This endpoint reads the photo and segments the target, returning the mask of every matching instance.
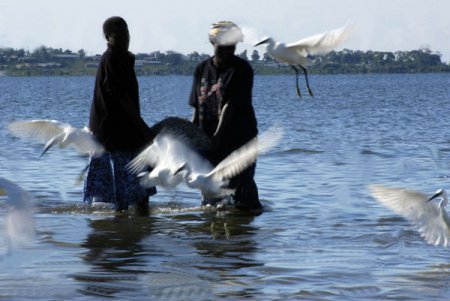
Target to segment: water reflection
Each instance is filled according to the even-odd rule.
[[[256,215],[249,214],[235,211],[231,211],[220,214],[212,214],[205,212],[202,217],[203,222],[189,225],[186,228],[191,237],[200,237],[191,241],[201,259],[193,264],[193,268],[207,276],[209,280],[213,285],[215,295],[232,299],[254,295],[254,291],[258,289],[252,280],[251,273],[252,268],[265,265],[255,257],[258,251],[258,244],[255,236],[259,230],[253,223],[255,219]],[[211,237],[211,239],[205,239],[205,235]]]
[[[127,214],[117,214],[111,218],[96,219],[92,219],[89,223],[91,230],[81,247],[86,248],[87,252],[83,255],[83,259],[90,265],[90,272],[73,275],[73,278],[81,282],[86,286],[80,290],[84,293],[105,296],[113,296],[124,292],[128,295],[136,290],[135,287],[138,280],[138,274],[145,273],[146,259],[146,251],[141,243],[143,239],[152,234],[153,230],[153,218],[134,216],[130,216]]]
[[[203,233],[210,236],[214,239],[207,240],[195,241],[193,244],[197,249],[200,255],[207,257],[221,258],[238,259],[239,256],[251,253],[255,251],[257,247],[256,241],[253,240],[253,236],[258,229],[251,223],[255,220],[255,215],[244,212],[230,211],[217,214],[206,212],[202,215],[203,222],[199,224],[191,224],[186,227],[187,231],[194,233]]]
[[[71,276],[83,285],[81,292],[86,295],[117,297],[129,297],[146,295],[164,299],[179,298],[202,298],[209,299],[213,294],[222,295],[245,296],[252,287],[241,280],[246,273],[243,269],[265,265],[254,257],[258,247],[254,236],[259,229],[252,224],[256,215],[230,211],[220,213],[200,210],[196,212],[178,213],[174,215],[150,216],[138,216],[123,214],[118,214],[112,217],[91,220],[89,224],[91,231],[81,246],[87,250],[82,257],[89,266],[89,271]]]
[[[91,220],[90,225],[92,231],[88,236],[82,247],[89,249],[83,258],[97,269],[113,272],[126,272],[131,266],[142,265],[144,249],[140,243],[142,239],[151,234],[152,230],[152,223],[153,219],[140,217],[121,215],[117,215],[112,218],[107,219]]]

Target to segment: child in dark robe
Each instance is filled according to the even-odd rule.
[[[85,185],[84,201],[88,203],[95,202],[114,203],[116,211],[126,210],[131,205],[135,204],[142,209],[148,207],[149,196],[157,193],[155,188],[148,189],[142,187],[134,174],[130,173],[126,166],[154,137],[153,132],[147,125],[140,115],[139,92],[138,83],[134,69],[135,56],[128,50],[130,37],[126,21],[120,17],[110,17],[103,23],[103,32],[107,42],[107,49],[102,55],[97,72],[90,115],[89,126],[96,139],[105,147],[106,151],[100,158],[91,158]]]

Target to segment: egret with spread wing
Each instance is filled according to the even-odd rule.
[[[34,221],[31,208],[31,199],[28,193],[18,185],[16,183],[0,177],[0,196],[7,196],[6,201],[9,208],[5,219],[6,223],[6,243],[9,248],[16,246],[30,243],[34,237],[35,232]]]
[[[15,136],[27,138],[34,138],[43,143],[45,143],[45,146],[41,156],[45,154],[52,146],[57,145],[64,148],[70,145],[74,146],[82,153],[97,157],[105,151],[102,145],[96,141],[89,129],[85,127],[81,129],[75,128],[68,124],[53,120],[30,120],[28,121],[16,121],[9,124],[9,129]]]
[[[436,246],[441,245],[446,247],[450,245],[450,221],[445,210],[448,200],[445,190],[439,189],[431,198],[421,193],[411,190],[399,188],[390,188],[380,185],[370,185],[369,188],[372,195],[376,200],[396,213],[401,215],[415,225],[421,235],[427,242]],[[432,201],[437,198],[442,200],[438,203]]]
[[[207,169],[211,164],[195,150],[184,141],[184,137],[173,133],[168,133],[163,131],[155,137],[154,142],[135,157],[129,164],[130,171],[137,174],[140,178],[142,185],[146,187],[158,186],[171,189],[180,184],[183,180],[183,175],[180,171],[184,167],[186,162],[193,162],[194,165],[202,169]],[[143,171],[150,167],[152,171]]]
[[[301,97],[301,95],[298,83],[298,78],[300,69],[304,72],[308,91],[310,96],[314,96],[309,85],[306,67],[310,66],[313,62],[306,56],[325,54],[338,46],[348,38],[354,27],[353,23],[349,22],[348,24],[340,28],[328,31],[305,38],[293,43],[288,44],[277,42],[271,37],[265,39],[256,44],[255,47],[263,44],[267,44],[267,53],[278,61],[288,64],[295,70],[296,76],[296,87],[297,95]]]
[[[210,195],[216,197],[223,197],[232,193],[234,190],[226,187],[230,178],[238,174],[253,163],[259,154],[266,152],[275,145],[281,139],[282,131],[280,127],[272,127],[257,138],[253,139],[232,153],[215,167],[202,155],[181,137],[162,133],[157,136],[152,144],[142,152],[130,163],[129,167],[133,172],[138,173],[148,167],[152,167],[153,171],[140,173],[142,185],[150,187],[156,185],[172,188],[184,181],[189,187],[201,190],[203,195]]]
[[[273,126],[257,137],[254,138],[242,146],[231,153],[214,168],[211,166],[206,172],[193,166],[190,161],[183,167],[186,171],[185,179],[188,186],[201,191],[203,196],[215,198],[222,198],[234,192],[234,190],[227,187],[230,179],[239,174],[256,161],[258,155],[265,153],[278,144],[283,134],[282,129],[277,126]]]

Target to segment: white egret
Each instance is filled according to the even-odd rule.
[[[19,137],[34,138],[43,143],[45,143],[45,146],[41,156],[45,154],[52,146],[57,145],[64,148],[70,145],[74,146],[82,153],[97,157],[101,155],[104,151],[103,146],[95,140],[89,128],[85,127],[81,129],[75,128],[68,124],[53,120],[31,120],[27,121],[20,121],[12,122],[9,126],[10,131],[15,135]]]
[[[129,163],[129,167],[132,172],[138,174],[141,180],[141,184],[147,187],[158,186],[169,188],[173,188],[183,180],[182,174],[176,172],[188,161],[196,161],[195,166],[200,166],[206,160],[198,153],[207,153],[211,147],[211,143],[210,139],[202,130],[187,119],[176,117],[167,117],[150,127],[157,135],[150,145],[139,154],[133,161]],[[150,172],[145,170],[149,167],[153,168]]]
[[[34,221],[32,214],[31,198],[27,192],[15,183],[6,179],[0,177],[0,196],[7,196],[6,201],[9,209],[5,219],[6,223],[6,241],[9,248],[16,246],[30,243],[34,237],[35,232]]]
[[[282,138],[282,130],[278,127],[272,127],[257,138],[253,139],[232,153],[215,167],[182,138],[175,136],[162,133],[156,137],[154,143],[141,153],[130,163],[130,167],[134,172],[138,172],[148,167],[153,167],[153,171],[141,173],[144,177],[142,184],[150,187],[156,185],[160,185],[168,187],[174,187],[178,184],[183,181],[190,187],[201,191],[203,195],[210,195],[216,197],[223,197],[232,193],[234,190],[226,187],[230,178],[238,174],[256,161],[258,154],[266,152],[275,145]]]
[[[234,190],[227,187],[229,180],[240,173],[256,161],[258,155],[265,153],[275,146],[279,141],[284,133],[279,126],[273,126],[257,137],[256,137],[231,153],[214,168],[211,166],[206,172],[198,169],[189,162],[186,162],[184,169],[187,171],[185,177],[186,182],[189,187],[200,190],[203,196],[218,198],[222,198],[233,193]]]
[[[345,26],[318,34],[302,39],[296,42],[287,44],[280,42],[276,42],[273,38],[269,37],[264,39],[255,45],[255,47],[263,44],[267,44],[267,53],[280,62],[288,64],[295,70],[296,76],[296,87],[297,95],[301,97],[300,89],[298,84],[299,68],[304,71],[308,91],[310,96],[314,96],[309,85],[306,67],[310,66],[313,62],[306,56],[325,54],[338,46],[348,38],[354,27],[353,23],[349,22]]]
[[[132,172],[137,173],[141,180],[141,184],[146,187],[159,186],[167,188],[173,188],[183,181],[183,174],[179,172],[180,168],[184,166],[186,161],[193,162],[198,167],[210,164],[179,137],[169,133],[162,132],[155,137],[152,144],[145,149],[129,163],[129,167]],[[143,171],[149,167],[153,169],[150,171]]]
[[[369,188],[372,195],[379,202],[392,210],[396,213],[401,215],[415,225],[423,238],[430,244],[437,246],[441,245],[446,247],[450,245],[450,221],[445,210],[448,200],[445,190],[439,189],[431,198],[421,193],[411,190],[400,188],[390,188],[380,185],[370,185]],[[442,198],[439,204],[431,200],[438,198]]]

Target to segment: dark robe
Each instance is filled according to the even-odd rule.
[[[257,127],[257,123],[252,103],[253,71],[250,65],[244,60],[234,56],[227,68],[219,68],[214,65],[213,58],[205,60],[196,67],[191,95],[189,100],[189,104],[196,109],[197,116],[194,119],[194,123],[204,130],[207,135],[213,138],[213,143],[214,153],[211,159],[214,163],[218,163],[233,151],[241,146],[256,136],[258,132]],[[220,114],[226,104],[227,106],[227,120],[225,120],[220,132],[215,137],[212,137],[218,126]]]
[[[108,45],[108,49],[103,53],[98,69],[95,84],[94,93],[89,123],[89,127],[99,142],[103,144],[107,151],[119,151],[136,152],[142,148],[151,141],[154,135],[140,115],[139,94],[138,84],[134,69],[135,58],[133,54],[127,51],[119,50]]]
[[[212,140],[212,149],[208,157],[211,162],[216,165],[232,152],[256,136],[258,132],[255,114],[252,103],[253,71],[248,62],[234,55],[228,66],[224,68],[219,68],[214,65],[212,57],[200,63],[196,68],[189,103],[195,110],[194,123],[202,129]],[[258,209],[262,207],[259,201],[257,186],[254,179],[256,163],[246,169],[240,174],[230,179],[229,187],[236,189],[234,195],[235,207],[245,209]],[[203,198],[203,204],[216,204],[219,200]],[[223,119],[219,130],[216,134],[221,114]]]

